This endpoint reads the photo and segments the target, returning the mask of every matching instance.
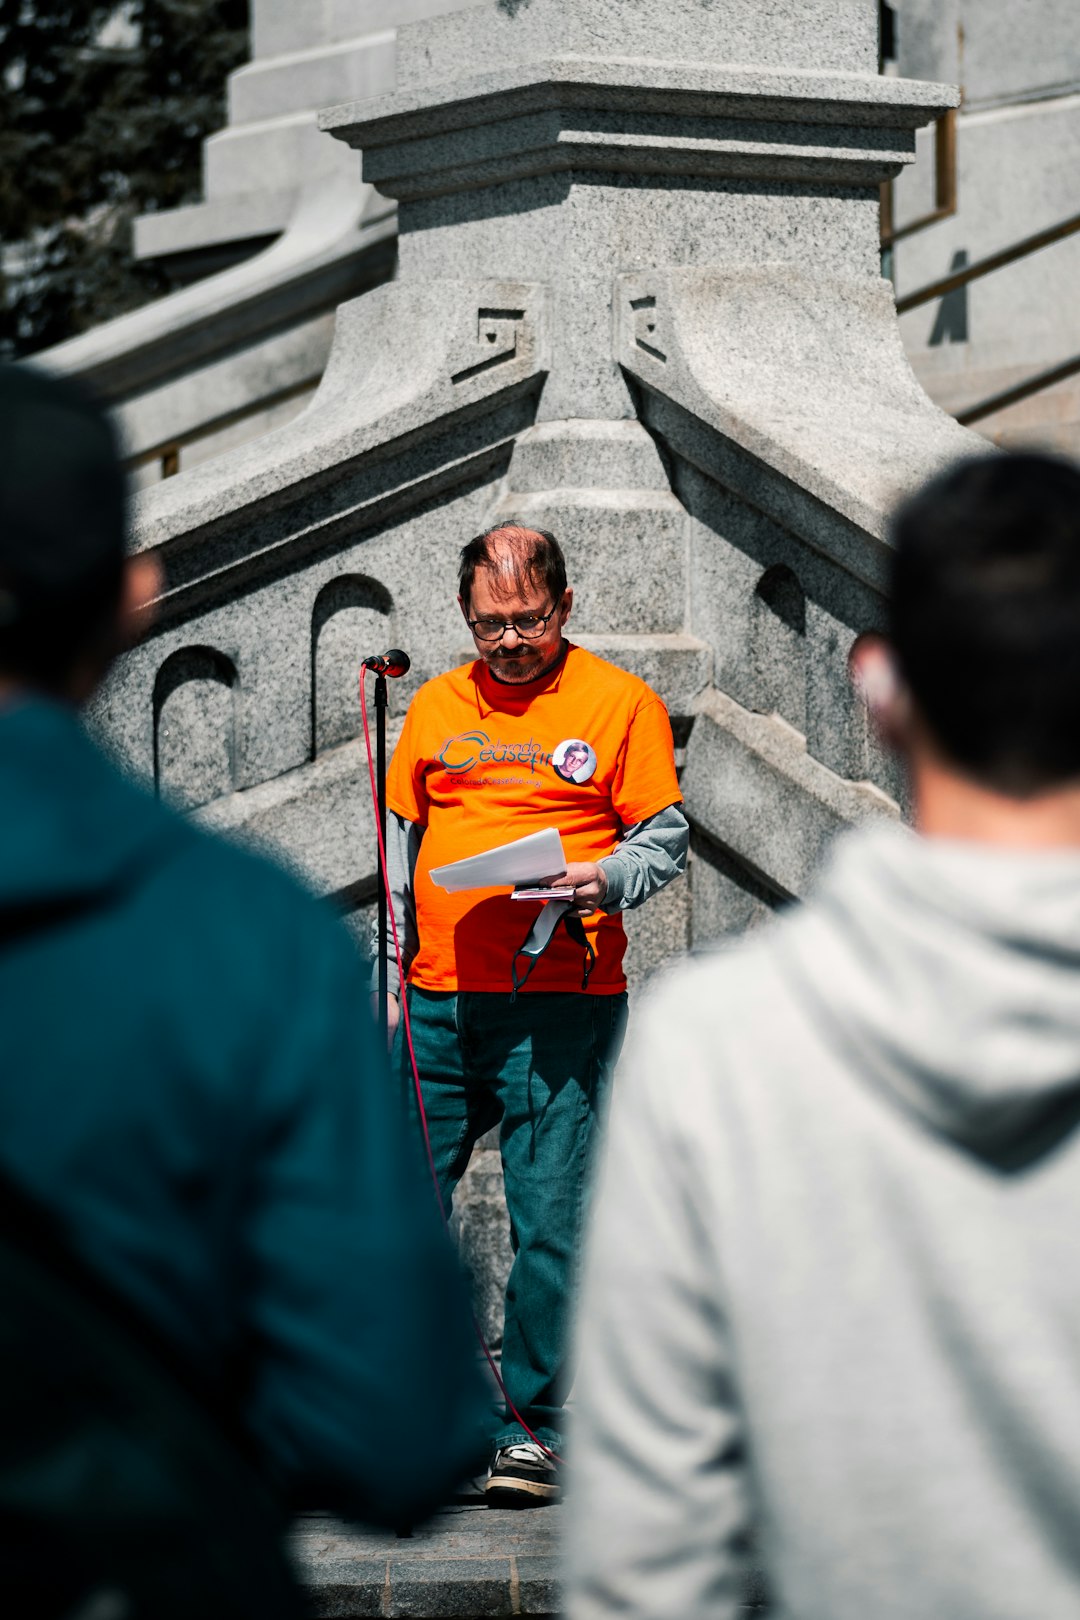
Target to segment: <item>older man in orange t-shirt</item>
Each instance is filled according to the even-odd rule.
[[[491,1505],[521,1505],[556,1499],[563,1409],[569,1381],[567,1330],[583,1212],[596,1133],[626,1019],[623,910],[641,903],[684,870],[688,843],[668,717],[662,701],[643,681],[567,641],[563,632],[573,604],[561,548],[547,533],[510,525],[488,531],[463,548],[459,602],[476,644],[478,658],[423,685],[410,706],[387,783],[391,902],[406,956],[408,1008],[435,1163],[447,1207],[478,1139],[497,1123],[515,1258],[507,1289],[502,1372],[511,1404],[495,1434],[486,1491]],[[432,883],[431,870],[549,826],[559,828],[568,865],[546,881],[573,889],[573,902],[545,948],[522,949],[542,902],[513,901],[505,888],[449,893]],[[399,1007],[391,995],[388,1022],[396,1027]],[[396,964],[389,963],[388,980],[397,991]],[[409,1065],[398,1038],[402,1072]]]

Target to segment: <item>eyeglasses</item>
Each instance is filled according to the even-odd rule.
[[[483,641],[499,641],[511,628],[521,640],[534,640],[542,636],[550,619],[558,610],[558,604],[543,616],[531,615],[520,616],[507,621],[491,618],[467,619],[470,629],[476,638]]]

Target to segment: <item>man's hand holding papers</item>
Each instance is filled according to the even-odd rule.
[[[570,915],[581,917],[590,915],[601,908],[607,891],[607,877],[601,865],[588,862],[567,863],[562,871],[543,880],[544,886],[559,890],[573,890],[573,902],[570,908]]]
[[[553,827],[538,832],[444,866],[433,868],[430,875],[433,881],[450,892],[482,887],[514,886],[517,898],[544,899],[563,899],[572,893],[571,915],[588,916],[600,908],[607,890],[607,878],[601,866],[590,862],[566,862],[560,835]],[[545,869],[555,875],[543,875]]]

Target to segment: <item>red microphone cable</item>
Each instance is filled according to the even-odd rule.
[[[366,704],[365,679],[367,668],[361,665],[359,681],[359,696],[370,786],[374,808],[379,865],[388,900],[387,907],[399,977],[399,1002],[427,1161],[440,1213],[445,1227],[449,1230],[448,1218],[436,1170],[412,1035],[410,1014],[405,989],[405,972],[394,910],[390,900],[390,887],[385,845],[379,810],[378,792]],[[521,1428],[549,1459],[562,1466],[564,1460],[540,1439],[521,1416],[508,1393],[500,1372],[473,1310],[472,1319],[475,1335],[507,1408]]]

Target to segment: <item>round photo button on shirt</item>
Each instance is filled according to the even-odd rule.
[[[570,738],[560,742],[552,752],[552,766],[563,780],[581,784],[589,780],[593,775],[597,767],[597,756],[590,744],[582,739]]]

